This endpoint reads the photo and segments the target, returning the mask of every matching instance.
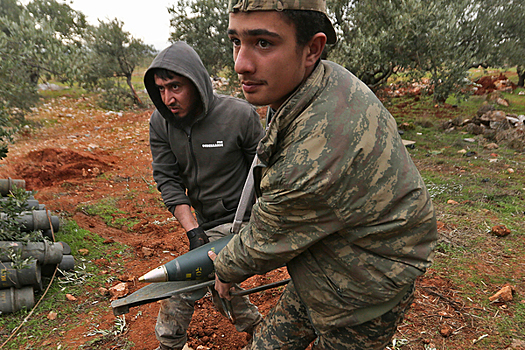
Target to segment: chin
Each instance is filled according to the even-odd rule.
[[[253,105],[258,106],[265,106],[269,104],[270,102],[265,99],[265,98],[252,95],[248,94],[245,94],[245,97],[247,101]]]

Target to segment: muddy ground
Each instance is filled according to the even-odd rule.
[[[48,102],[35,110],[28,119],[42,128],[27,129],[10,148],[8,157],[1,162],[0,178],[17,178],[26,180],[26,189],[36,191],[35,197],[56,215],[76,221],[79,226],[103,237],[111,250],[111,242],[119,242],[130,247],[132,258],[126,258],[124,267],[115,266],[112,262],[102,259],[93,262],[111,274],[119,274],[112,285],[125,280],[131,293],[143,286],[135,279],[152,269],[189,250],[183,230],[164,207],[154,186],[148,140],[148,122],[151,110],[117,113],[98,110],[89,98],[60,98]],[[409,339],[412,349],[441,349],[447,346],[457,349],[471,348],[474,339],[493,330],[479,329],[470,306],[462,304],[451,283],[431,269],[418,281],[415,301],[403,324],[399,328],[396,339]],[[207,297],[198,302],[195,315],[189,329],[189,345],[195,349],[241,349],[246,343],[246,334],[236,332],[235,328],[214,309]],[[153,303],[131,309],[126,316],[127,330],[120,338],[102,342],[87,348],[108,349],[121,349],[124,338],[134,343],[133,350],[153,350],[158,345],[154,336],[154,327],[159,305]],[[138,222],[132,229],[108,227],[98,216],[90,216],[82,208],[103,198],[118,198],[118,206],[130,219]],[[86,337],[90,322],[84,322],[65,332],[55,332],[39,344],[34,344],[36,349],[55,348],[57,343],[66,344],[68,349],[75,349],[94,339]],[[108,296],[102,301],[107,304],[106,312],[94,314],[88,304],[80,308],[81,319],[96,319],[100,329],[111,329],[115,321]],[[250,295],[252,300],[264,315],[274,305],[281,292],[277,289]],[[286,278],[286,270],[282,268],[263,276],[256,276],[242,285],[247,288]],[[461,337],[447,338],[441,334],[448,331],[461,333]],[[77,295],[75,302],[81,305],[87,296]],[[439,230],[448,230],[442,223]]]

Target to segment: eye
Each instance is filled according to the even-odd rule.
[[[262,39],[260,39],[257,43],[258,46],[262,48],[267,48],[271,46],[271,43],[266,40]]]
[[[162,86],[158,86],[159,91],[162,92],[166,89]]]
[[[230,40],[234,47],[240,46],[240,40],[236,38],[230,38]]]

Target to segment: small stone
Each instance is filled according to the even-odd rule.
[[[506,284],[495,294],[488,298],[492,302],[498,301],[501,302],[509,302],[513,300],[513,287],[507,284]]]
[[[495,102],[500,105],[508,107],[509,105],[509,104],[508,100],[501,98],[497,98]]]
[[[119,280],[125,282],[131,282],[135,280],[135,277],[130,275],[125,274],[118,277]]]
[[[76,301],[77,299],[77,298],[70,294],[66,294],[66,299],[69,301]]]
[[[510,168],[508,168],[507,171],[509,173],[514,173],[515,172],[514,169]]]
[[[88,249],[80,248],[82,249],[78,249],[78,253],[83,256],[85,256],[89,254],[89,250]]]
[[[143,253],[145,257],[150,257],[154,254],[154,250],[150,248],[144,247],[142,247],[142,253]]]
[[[500,147],[495,143],[490,143],[486,145],[483,147],[486,149],[492,150],[495,149],[497,149]]]
[[[410,123],[406,123],[406,122],[399,125],[398,129],[403,130],[411,130],[415,129],[415,128],[414,124]]]
[[[111,296],[110,300],[115,300],[121,297],[123,297],[127,295],[129,291],[128,292],[128,288],[127,283],[123,282],[120,283],[110,288],[109,291]]]
[[[467,153],[467,150],[463,149],[458,151],[457,152],[457,153],[462,154],[463,154]]]
[[[456,201],[452,200],[448,200],[447,203],[447,204],[454,205],[458,205],[460,204]]]
[[[481,135],[485,133],[487,128],[482,124],[478,125],[474,123],[469,123],[468,125],[467,123],[465,130],[470,134],[477,135]]]
[[[50,311],[48,315],[47,316],[48,319],[51,320],[55,320],[57,317],[57,313],[53,311]]]
[[[497,236],[500,237],[504,237],[510,234],[512,232],[504,225],[495,225],[497,226],[492,227],[491,232]]]
[[[453,331],[451,327],[445,325],[440,329],[440,333],[443,337],[447,338],[448,337],[452,334]]]

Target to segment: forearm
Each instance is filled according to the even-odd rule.
[[[173,211],[174,215],[186,231],[187,236],[189,240],[189,245],[190,251],[209,242],[209,239],[206,234],[203,228],[199,227],[198,223],[195,219],[191,211],[190,205],[182,204],[181,205],[177,205]]]
[[[186,231],[189,231],[199,226],[198,225],[198,224],[192,212],[191,213],[191,208],[190,206],[185,204],[181,204],[176,206],[174,211],[173,213],[176,218]]]

